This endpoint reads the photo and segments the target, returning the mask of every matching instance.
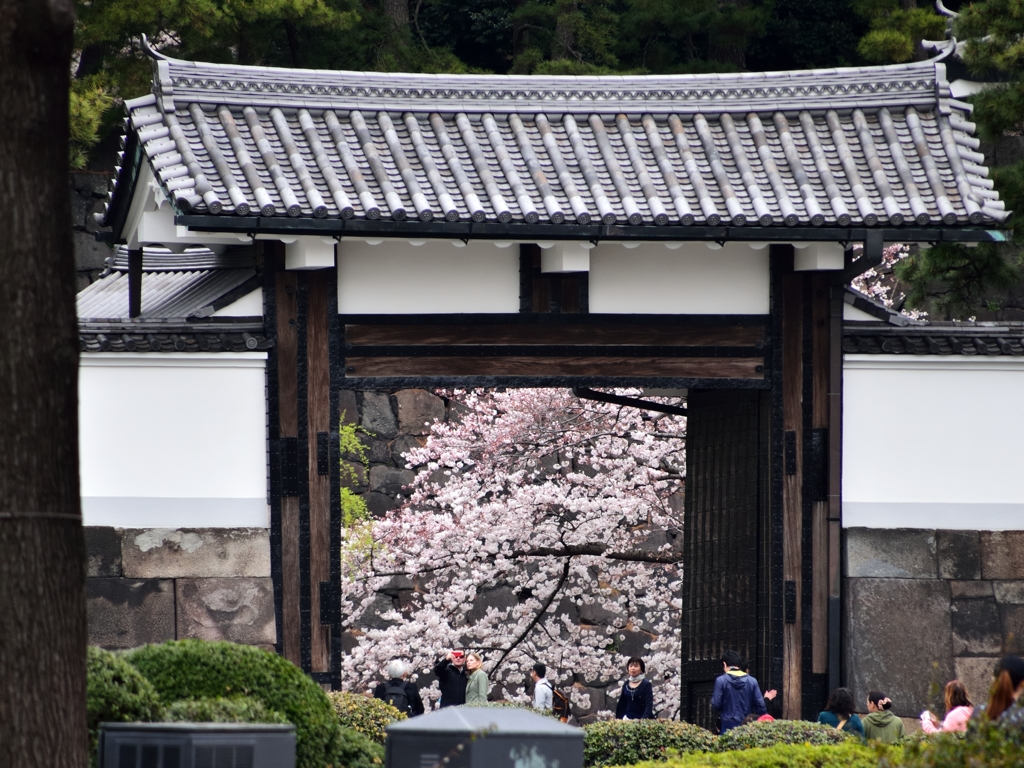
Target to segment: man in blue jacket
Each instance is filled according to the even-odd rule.
[[[711,704],[713,709],[719,712],[721,717],[721,734],[742,724],[745,718],[752,713],[759,715],[766,714],[766,707],[757,680],[743,671],[743,659],[735,650],[726,650],[722,656],[724,673],[716,679]]]

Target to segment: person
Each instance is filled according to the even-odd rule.
[[[541,663],[535,663],[531,671],[531,678],[534,684],[533,701],[533,707],[543,711],[548,711],[552,710],[553,704],[553,689],[551,684],[546,677],[546,666]]]
[[[489,682],[487,676],[482,667],[483,663],[482,657],[477,652],[470,652],[466,657],[465,666],[469,673],[465,694],[465,705],[470,706],[479,706],[486,705],[489,688]]]
[[[817,722],[832,726],[838,730],[858,735],[862,740],[865,736],[863,724],[858,715],[854,711],[855,707],[853,695],[848,689],[841,687],[836,689],[830,694],[824,711],[819,714]]]
[[[645,678],[646,666],[644,661],[638,657],[630,657],[626,665],[628,677],[624,683],[616,707],[616,718],[622,720],[632,720],[655,719],[653,711],[653,684]]]
[[[434,666],[433,672],[439,683],[440,691],[440,708],[461,705],[466,702],[466,691],[468,676],[465,667],[466,656],[464,650],[456,649],[450,652]]]
[[[424,714],[424,706],[418,688],[415,683],[406,680],[410,670],[406,664],[399,660],[392,660],[387,667],[388,681],[377,685],[373,692],[373,697],[388,703],[409,717]]]
[[[922,730],[926,733],[951,732],[964,732],[973,713],[973,705],[968,696],[967,690],[962,682],[958,680],[952,680],[946,684],[944,691],[944,697],[946,713],[944,720],[940,723],[935,715],[927,710],[921,713],[921,722]]]
[[[905,736],[905,730],[902,720],[891,713],[892,701],[881,691],[873,690],[868,693],[867,703],[868,713],[862,720],[865,738],[889,744],[899,743]]]
[[[987,719],[1024,726],[1024,708],[1015,705],[1024,691],[1024,659],[1017,656],[1008,656],[1001,660],[995,671],[995,678],[988,703],[979,708]]]
[[[777,693],[777,689],[771,689],[766,692],[762,692],[762,696],[765,701],[775,700]],[[766,714],[760,718],[756,718],[760,721],[769,722],[774,720],[774,718]],[[749,675],[749,662],[745,660],[742,666],[743,672]]]
[[[766,715],[766,707],[757,680],[743,670],[744,664],[742,657],[735,650],[727,650],[722,654],[723,674],[716,679],[711,702],[712,708],[720,713],[722,734],[743,724],[745,718],[751,714]]]

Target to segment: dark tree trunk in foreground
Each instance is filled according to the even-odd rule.
[[[77,406],[77,349],[68,171],[68,91],[74,8],[72,0],[0,0],[0,209],[4,228],[0,238],[0,767],[57,768],[86,766],[84,551],[78,487]]]

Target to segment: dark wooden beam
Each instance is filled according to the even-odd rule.
[[[819,463],[815,468],[819,487],[812,500],[812,628],[812,658],[811,669],[814,674],[826,674],[828,670],[828,600],[830,592],[829,563],[828,484],[827,471],[829,455],[828,432],[830,425],[829,397],[831,357],[830,286],[831,275],[827,273],[813,273],[811,277],[812,315],[812,343],[813,347],[812,368],[812,428],[815,432],[815,461]]]
[[[141,302],[143,262],[143,250],[139,248],[128,250],[128,314],[130,318],[136,318],[141,315],[142,301]]]

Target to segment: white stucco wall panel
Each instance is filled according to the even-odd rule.
[[[754,249],[743,243],[727,243],[720,249],[710,250],[704,243],[688,242],[671,249],[662,243],[642,243],[632,249],[617,243],[600,244],[590,252],[589,306],[592,313],[641,314],[765,314],[769,313],[770,283],[768,247]]]
[[[234,302],[212,313],[214,317],[226,316],[231,317],[254,317],[263,315],[263,293],[262,286],[240,298]]]
[[[82,355],[79,377],[80,469],[84,524],[139,528],[154,527],[267,527],[265,353],[171,353],[159,354],[103,353]]]
[[[354,240],[345,240],[338,246],[338,310],[342,314],[512,313],[519,312],[519,247],[514,244],[501,248],[490,242],[472,241],[461,248],[448,241],[429,241],[417,246],[405,240],[385,240],[376,245]]]
[[[843,479],[843,526],[848,527],[995,530],[1019,530],[1024,524],[1024,485],[1021,481],[1024,459],[1024,360],[1008,357],[849,355],[844,360]]]

